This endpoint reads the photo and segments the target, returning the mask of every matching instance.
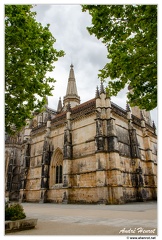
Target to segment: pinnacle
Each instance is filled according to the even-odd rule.
[[[130,109],[130,106],[128,102],[126,105],[126,111],[128,112],[132,111]]]
[[[101,80],[100,90],[100,94],[103,93],[105,93],[103,82]]]
[[[99,89],[97,85],[95,97],[98,98],[100,97],[99,93]]]
[[[59,99],[57,110],[57,112],[61,112],[62,108],[62,104],[61,97]]]

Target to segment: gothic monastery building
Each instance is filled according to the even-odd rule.
[[[103,84],[97,89],[93,99],[80,104],[80,96],[78,95],[73,66],[71,64],[66,93],[63,99],[63,103],[60,98],[59,101],[57,111],[50,108],[46,104],[44,112],[37,114],[35,112],[33,120],[27,121],[26,127],[15,137],[6,136],[5,143],[5,195],[12,200],[17,200],[21,202],[31,202],[78,203],[92,203],[115,204],[121,204],[134,201],[143,201],[156,199],[157,195],[157,138],[155,126],[150,117],[150,113],[135,107],[130,108],[127,103],[126,110],[113,103],[106,94]]]

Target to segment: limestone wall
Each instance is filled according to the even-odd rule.
[[[104,202],[105,199],[108,199],[108,194],[107,187],[99,188],[101,187],[88,187],[84,188],[80,187],[81,188],[76,188],[70,189],[69,194],[69,198],[71,203],[93,203]]]
[[[55,128],[57,127],[52,128],[54,127],[51,128],[50,139],[52,142],[53,147],[54,145],[54,150],[58,148],[59,148],[63,151],[64,136],[64,132],[65,126],[61,126],[59,127]]]
[[[30,146],[30,167],[23,165],[26,172],[26,189],[24,193],[26,197],[26,201],[36,201],[61,202],[66,201],[76,203],[96,203],[101,202],[111,204],[117,204],[144,199],[151,199],[156,198],[156,181],[157,167],[156,163],[157,153],[157,147],[156,138],[152,130],[148,129],[143,124],[141,128],[141,120],[134,118],[134,122],[129,121],[126,111],[118,109],[114,105],[114,109],[111,113],[110,101],[108,105],[109,100],[103,92],[101,98],[97,100],[100,102],[97,111],[93,110],[94,105],[92,104],[86,109],[86,104],[84,104],[84,115],[76,108],[72,111],[61,113],[56,120],[54,119],[48,124],[31,131]],[[62,181],[56,183],[56,168],[55,161],[60,161],[59,164],[63,164]],[[25,158],[26,145],[23,146],[23,153]],[[107,102],[107,107],[103,106]],[[90,112],[86,110],[90,108]],[[49,151],[51,155],[48,155]]]
[[[23,194],[25,195],[25,201],[30,202],[39,202],[40,198],[41,195],[40,190],[35,189],[33,190],[25,190]]]
[[[48,190],[47,196],[48,202],[62,203],[64,196],[64,192],[66,192],[66,189],[62,189],[64,188],[60,189],[52,189]]]

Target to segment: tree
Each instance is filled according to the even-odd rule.
[[[138,106],[142,109],[151,110],[157,106],[157,5],[82,5],[82,11],[89,11],[89,13],[92,17],[92,26],[87,28],[90,34],[94,34],[99,39],[106,45],[108,53],[107,58],[108,58],[108,62],[103,68],[98,75],[102,82],[109,78],[107,90],[110,96],[115,95],[128,84],[132,90],[127,95],[129,102],[132,106]]]
[[[46,96],[51,95],[51,91],[55,88],[51,84],[55,82],[54,78],[47,77],[45,73],[53,71],[54,66],[54,62],[58,60],[58,58],[64,55],[64,51],[57,51],[54,47],[55,39],[49,29],[49,24],[44,27],[35,20],[36,13],[31,11],[32,5],[5,5],[5,129],[8,134],[13,134],[21,129],[26,123],[26,119],[32,118],[32,111],[41,110],[44,105],[46,100]]]

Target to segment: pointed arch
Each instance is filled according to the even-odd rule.
[[[49,176],[50,176],[49,183],[49,188],[53,188],[54,186],[54,185],[58,184],[62,184],[63,182],[63,154],[60,148],[57,148],[54,152],[51,160]]]

